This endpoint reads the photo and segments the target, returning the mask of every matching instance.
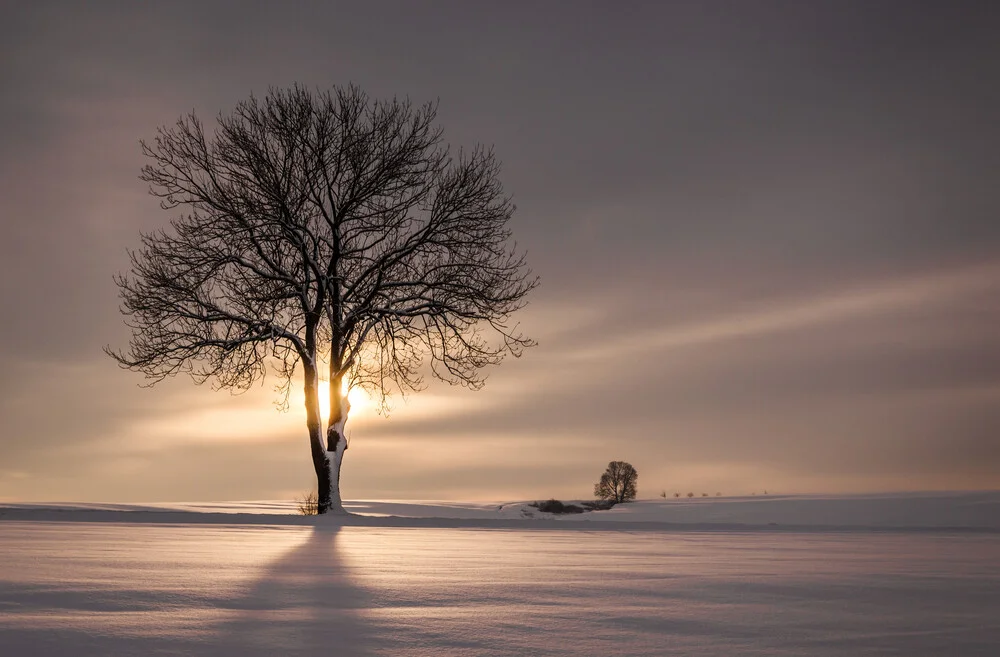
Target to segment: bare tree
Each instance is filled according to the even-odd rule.
[[[116,277],[132,337],[127,350],[105,349],[122,367],[144,373],[152,385],[178,373],[189,373],[198,384],[210,380],[218,387],[244,391],[271,371],[277,375],[285,403],[301,365],[310,448],[318,481],[318,512],[342,511],[339,482],[349,408],[345,387],[363,387],[385,407],[387,395],[421,389],[425,374],[478,390],[484,383],[483,369],[534,344],[510,320],[537,282],[511,239],[508,223],[515,209],[498,180],[500,165],[490,148],[452,154],[435,122],[436,104],[414,107],[406,100],[373,101],[355,86],[317,93],[298,86],[241,102],[209,132],[194,112],[159,130],[154,142],[141,144],[148,161],[140,176],[164,209],[179,211],[170,229],[141,235],[142,248],[130,253],[131,272]],[[324,437],[319,400],[319,380],[328,377],[331,409]]]
[[[638,475],[636,469],[629,463],[622,461],[611,461],[602,475],[599,482],[595,484],[594,493],[598,498],[620,503],[635,499],[637,492],[637,483]]]

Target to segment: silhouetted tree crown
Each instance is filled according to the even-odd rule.
[[[297,370],[302,372],[311,449],[319,483],[319,511],[340,507],[339,472],[346,441],[343,432],[349,408],[340,383],[363,387],[384,405],[387,394],[420,389],[425,363],[433,377],[478,389],[484,383],[483,369],[532,344],[510,320],[537,282],[514,244],[508,223],[515,209],[499,182],[500,165],[490,148],[452,153],[435,123],[436,105],[413,106],[406,100],[373,101],[354,85],[317,93],[298,86],[241,102],[209,132],[194,112],[159,130],[154,142],[141,144],[148,161],[140,176],[164,209],[178,211],[168,229],[142,235],[142,246],[131,254],[131,272],[116,278],[132,339],[127,350],[107,350],[123,367],[144,373],[154,383],[181,372],[226,388],[245,390],[270,370],[278,374],[285,400]],[[324,441],[317,394],[320,375],[330,380],[331,410]]]
[[[637,485],[638,473],[632,465],[623,461],[611,461],[594,488],[595,497],[620,503],[635,499],[637,492]]]

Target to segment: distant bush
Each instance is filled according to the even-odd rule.
[[[636,469],[629,463],[622,461],[611,461],[594,488],[594,493],[597,498],[605,500],[611,500],[617,503],[627,502],[635,499],[637,492],[637,483],[638,475]]]
[[[316,492],[310,492],[295,500],[297,505],[298,512],[302,515],[318,515],[318,497]]]
[[[689,492],[687,495],[688,498],[692,498],[694,497],[694,493],[693,492]]]
[[[679,498],[680,497],[680,493],[679,492],[675,492],[674,495],[675,498]]]
[[[584,508],[580,506],[571,504],[565,504],[556,499],[551,499],[543,502],[535,502],[528,505],[538,509],[541,512],[556,514],[573,514],[586,512]]]
[[[585,501],[581,503],[588,511],[609,510],[615,506],[615,502],[610,500],[599,500],[595,501]]]

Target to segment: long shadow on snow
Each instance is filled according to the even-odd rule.
[[[338,553],[337,542],[340,527],[320,525],[313,528],[307,540],[268,566],[246,596],[234,601],[230,607],[239,613],[224,624],[204,643],[212,655],[245,657],[285,655],[345,655],[362,657],[370,654],[369,646],[374,631],[364,618],[364,609],[369,606],[369,596],[350,582],[343,559]]]

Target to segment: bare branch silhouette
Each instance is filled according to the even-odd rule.
[[[436,124],[436,104],[413,106],[406,100],[373,101],[355,85],[318,93],[298,86],[243,101],[209,133],[194,112],[159,130],[154,140],[141,146],[148,160],[140,176],[164,209],[179,211],[169,229],[142,235],[141,248],[131,253],[131,272],[116,278],[132,338],[126,350],[105,349],[123,367],[144,373],[152,384],[179,373],[189,373],[199,384],[211,379],[218,387],[245,390],[272,370],[286,401],[297,368],[302,367],[310,443],[319,486],[319,511],[341,510],[339,479],[349,407],[341,382],[368,390],[384,410],[388,395],[421,389],[425,362],[434,377],[478,390],[484,383],[483,369],[534,344],[511,320],[537,282],[514,243],[508,223],[515,209],[499,182],[500,165],[491,148],[478,147],[452,154]],[[323,440],[318,381],[324,373],[330,381],[331,413]]]
[[[635,499],[637,492],[637,485],[638,473],[632,465],[623,461],[611,461],[594,489],[595,496],[602,499],[620,503]]]

